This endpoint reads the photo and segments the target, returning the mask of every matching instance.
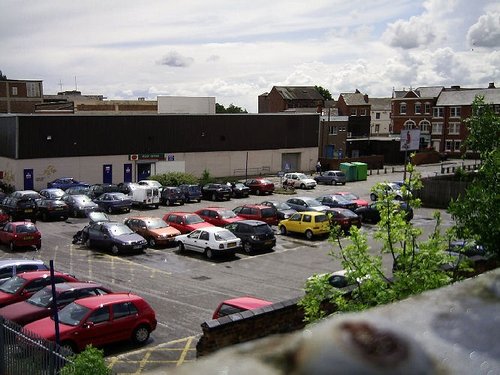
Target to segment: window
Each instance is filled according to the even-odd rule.
[[[360,110],[361,117],[362,116],[366,116],[367,114],[367,109],[364,108]]]
[[[443,127],[443,123],[433,123],[432,126],[432,134],[442,134]]]
[[[130,302],[126,302],[122,303],[114,304],[112,307],[114,319],[117,319],[122,317],[136,314],[138,311],[136,307]]]
[[[415,102],[415,114],[421,114],[421,103],[417,102],[416,104]]]
[[[401,103],[400,106],[400,114],[406,114],[407,110],[406,103]]]
[[[346,127],[345,126],[341,126],[339,130],[342,131],[346,131]]]
[[[460,117],[461,115],[461,108],[459,107],[451,107],[450,110],[450,117]]]
[[[16,96],[18,95],[18,88],[16,87],[12,87],[11,90],[11,95]]]
[[[459,135],[460,133],[460,123],[450,123],[449,125],[448,134]]]
[[[373,132],[378,133],[379,133],[380,129],[380,125],[379,124],[375,124],[375,131]]]
[[[425,103],[424,106],[424,112],[425,114],[429,114],[430,112],[430,103]]]
[[[454,149],[456,152],[460,152],[461,142],[460,140],[455,140],[454,143]]]
[[[92,313],[87,321],[91,322],[95,323],[95,324],[104,322],[109,320],[109,310],[108,306],[104,306],[104,307],[99,308]]]
[[[350,110],[351,116],[357,116],[357,109],[355,108],[351,108]]]
[[[444,117],[444,108],[442,107],[434,107],[433,110],[433,117],[437,118],[441,118]]]
[[[26,85],[27,93],[27,97],[40,97],[40,93],[39,84],[36,82],[27,82]]]
[[[404,130],[408,130],[415,129],[416,127],[416,126],[415,122],[411,120],[408,120],[404,123],[403,128]]]
[[[452,150],[452,146],[453,142],[452,140],[446,140],[445,145],[445,151],[450,151]]]
[[[422,133],[429,133],[430,131],[430,125],[429,121],[425,120],[424,120],[420,122],[419,126],[420,128]]]
[[[378,119],[382,118],[381,117],[381,116],[380,112],[376,112],[375,114],[375,118]]]
[[[338,133],[338,131],[337,126],[331,125],[329,126],[328,127],[328,134],[331,135],[337,135]]]

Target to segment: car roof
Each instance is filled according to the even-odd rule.
[[[63,292],[63,291],[80,289],[91,288],[100,288],[107,289],[100,284],[92,282],[83,282],[79,281],[81,282],[71,282],[57,283],[56,282],[55,287],[58,292]],[[46,286],[46,288],[51,288],[50,284],[49,286]]]
[[[22,276],[23,279],[28,280],[33,280],[42,277],[50,277],[50,271],[48,270],[44,270],[40,271],[32,271],[19,274],[16,276]],[[61,272],[55,271],[54,274],[56,276],[61,276],[65,275],[66,276],[71,276],[69,275]]]
[[[244,207],[259,208],[262,209],[269,209],[269,206],[260,204],[245,204],[240,207]]]
[[[212,233],[223,231],[228,231],[228,229],[222,227],[214,226],[208,226],[204,227],[196,229],[197,231],[201,230],[206,231]]]
[[[269,301],[256,298],[254,297],[247,296],[243,297],[240,297],[226,300],[221,303],[226,304],[242,308],[249,309],[254,309],[266,306],[273,304],[273,303]]]
[[[133,219],[140,220],[148,221],[149,220],[161,220],[161,218],[160,217],[146,216],[132,216],[125,218],[124,221],[127,220]]]
[[[326,213],[325,212],[313,211],[303,211],[299,212],[296,212],[303,215],[304,214],[306,214],[314,216],[322,215],[326,215]]]
[[[134,294],[128,293],[115,293],[113,294],[102,295],[96,296],[88,297],[81,299],[75,301],[75,303],[88,308],[93,308],[112,303],[121,302],[127,302],[133,300],[143,300],[142,298]]]
[[[263,221],[257,220],[242,220],[237,222],[237,223],[241,223],[246,224],[252,226],[269,225]]]
[[[4,259],[0,260],[0,267],[8,266],[13,265],[20,265],[31,264],[44,265],[44,261],[37,259]]]
[[[24,225],[31,225],[35,226],[35,224],[33,222],[25,220],[26,221],[17,221],[11,222],[9,223],[15,226]]]

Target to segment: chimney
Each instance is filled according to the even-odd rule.
[[[454,90],[460,90],[460,85],[455,85],[451,86],[451,89]]]
[[[364,94],[363,98],[364,96],[364,100],[367,104],[369,101],[369,99],[368,94]]]
[[[495,89],[496,88],[494,82],[490,82],[488,86],[489,89]]]

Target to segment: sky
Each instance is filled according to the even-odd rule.
[[[258,96],[271,90],[273,86],[321,86],[329,90],[335,100],[342,93],[359,91],[372,97],[391,97],[392,91],[427,86],[487,87],[492,81],[500,88],[500,2],[496,0],[338,0],[288,1],[194,0],[179,1],[161,0],[77,0],[73,1],[39,0],[0,0],[0,70],[10,79],[31,79],[43,81],[44,94],[55,94],[62,90],[79,90],[84,95],[103,95],[108,99],[136,99],[141,96],[154,101],[158,95],[215,97],[217,102],[227,107],[232,103],[252,113],[258,112]]]

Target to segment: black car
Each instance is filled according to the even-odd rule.
[[[105,193],[118,192],[120,192],[118,185],[114,184],[93,184],[95,185],[91,185],[88,193],[89,197],[93,199],[96,198]]]
[[[177,187],[165,186],[162,190],[160,197],[160,202],[165,205],[170,206],[174,204],[178,203],[183,206],[185,197],[180,188]]]
[[[184,196],[184,202],[186,203],[192,201],[200,202],[202,198],[202,193],[201,188],[199,185],[191,184],[182,184],[178,186]]]
[[[37,212],[37,206],[36,201],[27,197],[15,197],[9,196],[4,198],[0,206],[4,211],[7,214],[11,217],[12,221],[29,220],[36,224]]]
[[[21,190],[19,191],[15,191],[10,194],[10,197],[17,198],[25,198],[33,200],[37,205],[43,198],[39,193],[33,190]]]
[[[260,204],[275,208],[277,212],[278,219],[281,220],[289,218],[291,215],[297,212],[297,210],[293,209],[291,206],[284,202],[274,201],[265,201]]]
[[[202,191],[202,195],[204,199],[209,199],[213,201],[220,200],[230,200],[232,193],[232,191],[230,187],[224,184],[210,183],[203,186]]]
[[[65,193],[69,195],[85,195],[90,197],[90,186],[85,186],[81,185],[83,186],[77,186],[69,187],[69,188],[65,190]]]
[[[356,203],[347,199],[341,195],[335,194],[327,194],[329,195],[324,195],[317,198],[316,199],[321,203],[326,206],[333,208],[344,208],[353,211],[358,207]]]
[[[375,224],[379,222],[381,218],[380,216],[379,207],[381,203],[375,202],[366,206],[357,208],[354,212],[358,215],[363,223],[369,222]],[[413,219],[413,209],[406,202],[400,201],[393,201],[395,206],[396,210],[404,210],[406,213],[405,218],[408,222]]]
[[[104,193],[98,197],[93,200],[99,207],[109,213],[122,212],[130,212],[132,204],[132,200],[126,195],[122,193]]]
[[[242,247],[245,252],[249,254],[256,250],[271,250],[276,244],[276,239],[272,228],[265,222],[257,220],[242,220],[226,225],[225,227],[242,240]]]
[[[112,250],[110,251],[116,255],[125,252],[141,252],[148,246],[146,239],[135,232],[123,223],[109,221],[109,218],[103,213],[89,213],[90,223],[74,236],[73,243],[80,242],[89,247],[93,247]],[[76,236],[79,236],[78,241],[74,240]]]
[[[85,216],[87,213],[95,211],[101,211],[100,207],[95,203],[86,195],[64,195],[61,199],[68,205],[70,216],[76,217]]]
[[[245,185],[246,184],[240,183],[231,183],[232,195],[233,197],[240,198],[244,198],[249,196],[250,192],[250,188]]]
[[[59,199],[42,199],[38,204],[38,216],[44,221],[48,221],[54,219],[59,219],[66,220],[69,215],[69,208],[67,204],[63,200]]]

